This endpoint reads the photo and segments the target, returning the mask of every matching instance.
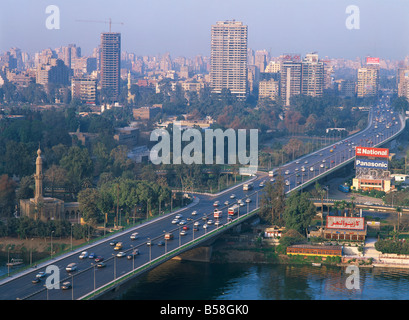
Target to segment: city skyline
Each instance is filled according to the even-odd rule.
[[[352,4],[348,1],[331,2],[322,0],[306,1],[298,0],[286,1],[282,0],[270,1],[225,1],[221,3],[211,0],[205,2],[176,0],[171,3],[163,1],[122,1],[118,4],[90,0],[83,2],[75,0],[65,4],[62,0],[53,2],[60,9],[60,30],[50,30],[46,28],[45,21],[49,15],[44,10],[51,4],[41,0],[34,3],[24,0],[17,5],[15,1],[4,1],[0,25],[0,51],[5,52],[11,47],[17,47],[32,54],[46,48],[54,48],[73,43],[82,48],[83,55],[91,55],[93,48],[98,46],[100,33],[109,31],[109,23],[82,22],[77,20],[104,21],[112,20],[112,31],[121,33],[123,39],[122,52],[133,52],[138,55],[154,55],[169,52],[171,56],[192,56],[199,55],[210,56],[211,25],[218,21],[233,20],[241,21],[248,26],[248,47],[257,50],[266,49],[274,56],[278,56],[284,52],[295,52],[303,55],[316,51],[321,56],[352,59],[367,56],[376,56],[392,60],[402,59],[409,53],[409,45],[402,41],[396,41],[396,36],[409,29],[409,24],[406,20],[409,4],[402,0],[390,4],[385,1],[360,1],[357,5],[360,11],[360,26],[358,30],[348,30],[345,25],[347,17],[346,8]]]

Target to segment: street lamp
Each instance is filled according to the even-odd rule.
[[[71,252],[73,249],[73,225],[71,222]]]
[[[51,253],[50,251],[51,258],[52,260],[53,247],[52,240],[52,236],[54,232],[53,230],[51,233]]]
[[[149,261],[151,261],[151,245],[149,247]],[[148,238],[148,242],[151,244],[151,242],[150,238]]]
[[[111,255],[114,257],[114,281],[116,278],[116,255],[114,254]]]

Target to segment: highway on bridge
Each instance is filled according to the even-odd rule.
[[[241,185],[214,196],[204,195],[198,195],[189,207],[179,211],[162,216],[116,235],[109,237],[89,246],[53,259],[35,268],[26,270],[5,279],[0,280],[0,300],[29,299],[41,300],[50,299],[65,300],[82,298],[94,290],[151,261],[174,249],[219,227],[227,224],[227,209],[241,197],[244,201],[247,197],[252,200],[241,207],[242,214],[253,211],[257,206],[260,196],[258,191],[263,190],[258,184],[271,178],[265,173],[260,173],[253,179],[254,189],[250,191],[244,191]],[[405,127],[405,120],[389,109],[388,99],[382,98],[377,106],[371,109],[369,117],[369,124],[366,129],[342,141],[284,165],[280,169],[286,180],[288,192],[304,187],[318,179],[350,162],[354,159],[354,146],[358,145],[367,146],[378,146],[388,141],[398,134]],[[71,288],[66,290],[52,289],[48,290],[44,287],[46,276],[38,283],[31,283],[38,273],[45,270],[46,265],[53,265],[58,267],[61,279],[60,283],[70,282]],[[219,226],[208,224],[202,219],[204,215],[208,215],[213,220],[214,201],[219,201],[219,207],[223,212]],[[104,258],[105,267],[98,269],[93,258],[78,259],[82,250]],[[127,254],[138,248],[139,254],[129,261],[126,257],[117,257],[118,251]],[[171,222],[179,212],[184,216],[180,219],[185,221],[185,225],[175,224]],[[110,242],[120,241],[124,244],[121,250],[115,251]],[[71,263],[77,263],[77,270],[73,272],[66,272],[66,266]],[[166,232],[174,233],[174,239],[166,241],[162,244]],[[193,224],[196,220],[201,223],[197,230],[193,231]],[[183,226],[187,226],[186,234],[181,236],[179,232]],[[139,233],[137,239],[131,240],[130,235],[135,232]],[[149,240],[153,241],[151,245],[146,245]],[[203,224],[207,224],[207,229],[203,228]],[[192,215],[192,211],[196,211],[196,215]],[[227,200],[229,205],[223,205]]]

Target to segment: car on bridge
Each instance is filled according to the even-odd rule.
[[[66,290],[70,289],[72,287],[71,283],[67,281],[68,282],[64,282],[61,286],[61,289]]]
[[[130,237],[131,240],[135,240],[138,239],[138,232],[134,232],[136,233],[132,233]]]
[[[76,271],[77,269],[77,264],[75,263],[71,263],[67,265],[66,270],[68,272]]]
[[[88,257],[88,252],[86,251],[84,251],[80,254],[79,259],[84,259]]]

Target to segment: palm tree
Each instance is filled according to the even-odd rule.
[[[352,212],[351,217],[354,215],[355,211],[355,203],[353,202],[357,199],[353,196],[351,198],[351,202]]]
[[[346,206],[347,208],[347,205],[345,201],[346,200],[342,200],[340,204],[341,215],[341,217],[343,212],[345,215],[345,211],[344,213]]]
[[[400,217],[402,212],[402,208],[398,206],[399,207],[396,207],[398,222],[397,232],[399,232],[400,226]]]
[[[338,216],[338,210],[340,207],[340,203],[339,201],[335,201],[333,205],[333,207],[335,211],[337,216]]]

